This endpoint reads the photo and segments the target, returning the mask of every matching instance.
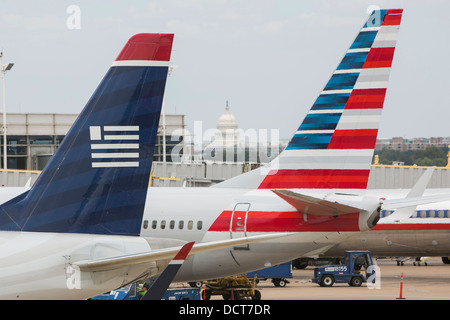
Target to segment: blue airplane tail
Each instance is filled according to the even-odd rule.
[[[52,157],[31,189],[24,194],[0,206],[0,230],[41,232],[139,235],[159,122],[173,40],[173,34],[139,34],[130,38]]]

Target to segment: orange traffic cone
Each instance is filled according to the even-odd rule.
[[[404,298],[403,297],[403,272],[401,273],[400,286],[400,296],[396,299],[406,299]]]

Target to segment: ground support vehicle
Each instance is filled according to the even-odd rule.
[[[202,292],[202,299],[208,300],[214,295],[222,295],[224,300],[239,300],[244,299],[261,300],[261,295],[260,291],[256,288],[256,278],[252,279],[244,275],[238,276],[233,276],[214,280],[204,281],[204,289]]]
[[[162,299],[163,300],[201,300],[201,296],[200,289],[198,288],[168,288]]]
[[[351,286],[361,286],[361,284],[366,282],[370,276],[374,276],[374,264],[371,255],[369,251],[346,251],[345,254],[344,264],[334,265],[327,265],[314,268],[314,277],[312,280],[313,283],[318,283],[320,286],[329,287],[336,283],[347,283]]]
[[[140,300],[143,296],[147,290],[145,283],[141,283],[135,282],[119,289],[93,297],[91,300]],[[179,288],[175,287],[173,288],[168,288],[162,299],[163,300],[200,300],[200,288]]]
[[[257,277],[257,281],[271,279],[272,283],[277,287],[285,287],[289,283],[288,278],[292,278],[292,262],[281,264],[276,266],[270,267],[256,271],[244,274],[250,278]]]
[[[139,287],[138,289],[138,284],[139,283],[135,282],[119,289],[108,292],[91,298],[90,300],[139,300],[140,297],[138,293]]]

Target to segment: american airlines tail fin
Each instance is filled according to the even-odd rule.
[[[216,187],[232,187],[268,189],[366,189],[376,140],[400,23],[403,9],[391,9],[389,10],[375,10],[369,17],[308,113],[283,152],[268,165],[259,169],[216,185]]]
[[[110,68],[96,90],[31,189],[26,193],[0,206],[0,230],[46,232],[106,234],[139,235],[152,161],[173,40],[173,34],[138,34],[131,37]]]

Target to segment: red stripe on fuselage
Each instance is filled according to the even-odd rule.
[[[280,212],[270,211],[251,211],[247,213],[246,226],[246,232],[353,232],[360,231],[359,226],[359,213],[348,214],[335,217],[317,216],[307,215],[307,221],[304,220],[303,214],[296,211],[284,211]],[[231,224],[231,218],[234,211],[223,211],[221,214],[211,226],[209,231],[214,232],[230,232]]]

